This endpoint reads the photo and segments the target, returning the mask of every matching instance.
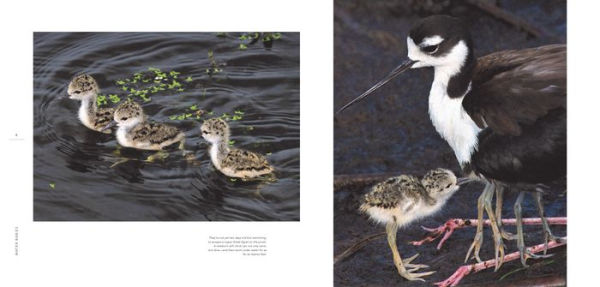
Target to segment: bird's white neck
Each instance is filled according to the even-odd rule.
[[[124,123],[120,123],[118,124],[119,128],[118,129],[123,131],[128,132],[135,127],[141,123],[142,123],[146,120],[142,117],[137,117],[129,120],[128,122]]]
[[[477,149],[478,140],[477,136],[481,130],[466,112],[463,107],[462,102],[465,96],[471,90],[471,85],[461,97],[451,98],[448,94],[447,89],[450,78],[460,70],[461,65],[449,65],[435,68],[435,74],[434,79],[429,96],[429,114],[432,122],[438,133],[446,140],[453,150],[461,166],[470,162],[473,151]]]
[[[228,142],[221,140],[219,141],[211,142],[210,150],[209,151],[211,159],[211,160],[216,167],[220,167],[222,161],[228,153],[229,151]]]
[[[96,101],[96,97],[94,96],[84,98],[81,102],[81,105],[78,112],[78,116],[80,120],[83,124],[89,128],[94,129],[94,124],[93,124],[95,117],[95,113],[97,110]]]

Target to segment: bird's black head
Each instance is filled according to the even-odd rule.
[[[410,31],[407,40],[408,56],[414,63],[411,68],[446,66],[464,63],[468,56],[472,56],[472,41],[468,29],[461,19],[443,15],[437,15],[425,18],[416,23]]]
[[[339,113],[355,103],[365,98],[377,89],[408,69],[412,69],[426,67],[435,67],[436,71],[447,75],[450,77],[460,72],[467,63],[471,69],[475,63],[472,48],[472,43],[470,35],[466,25],[460,20],[453,17],[441,15],[436,15],[419,20],[410,31],[407,40],[408,59],[403,62],[385,77],[376,84],[359,96],[341,108],[337,113]],[[457,90],[460,92],[464,92],[469,79],[467,74],[465,77],[461,77]]]

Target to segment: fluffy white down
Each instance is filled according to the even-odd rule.
[[[445,202],[444,200],[438,200],[435,205],[428,205],[421,201],[411,208],[408,212],[404,212],[411,203],[409,202],[402,206],[394,208],[386,209],[378,207],[370,207],[366,208],[366,212],[373,221],[382,224],[386,224],[394,221],[394,215],[396,218],[396,222],[399,227],[403,226],[418,219],[429,216],[439,211]]]
[[[78,116],[81,122],[87,127],[91,129],[95,129],[94,125],[91,120],[90,116],[88,112],[91,104],[89,100],[85,99],[81,101],[81,103],[80,107],[78,111]]]
[[[217,142],[218,143],[213,143],[210,147],[209,151],[211,160],[214,166],[218,169],[220,169],[220,162],[218,158],[219,150],[219,143]]]

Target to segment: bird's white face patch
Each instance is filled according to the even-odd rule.
[[[422,42],[418,45],[421,47],[436,45],[440,44],[444,39],[441,37],[437,35],[433,36],[432,36],[424,38]]]
[[[407,37],[408,58],[414,61],[418,61],[410,68],[434,67],[445,68],[449,72],[454,73],[458,72],[463,65],[468,55],[468,48],[465,42],[461,40],[447,53],[440,56],[434,56],[424,52],[420,48],[425,46],[438,45],[445,40],[439,36],[432,36],[430,37],[426,37],[421,43],[416,44],[411,37]]]

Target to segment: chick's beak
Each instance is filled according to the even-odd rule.
[[[117,124],[117,122],[113,120],[114,121],[112,121],[100,130],[100,131],[104,131],[113,127]]]
[[[460,186],[470,182],[474,181],[474,179],[467,177],[461,177],[463,178],[458,178],[457,181],[457,185],[459,185]]]

